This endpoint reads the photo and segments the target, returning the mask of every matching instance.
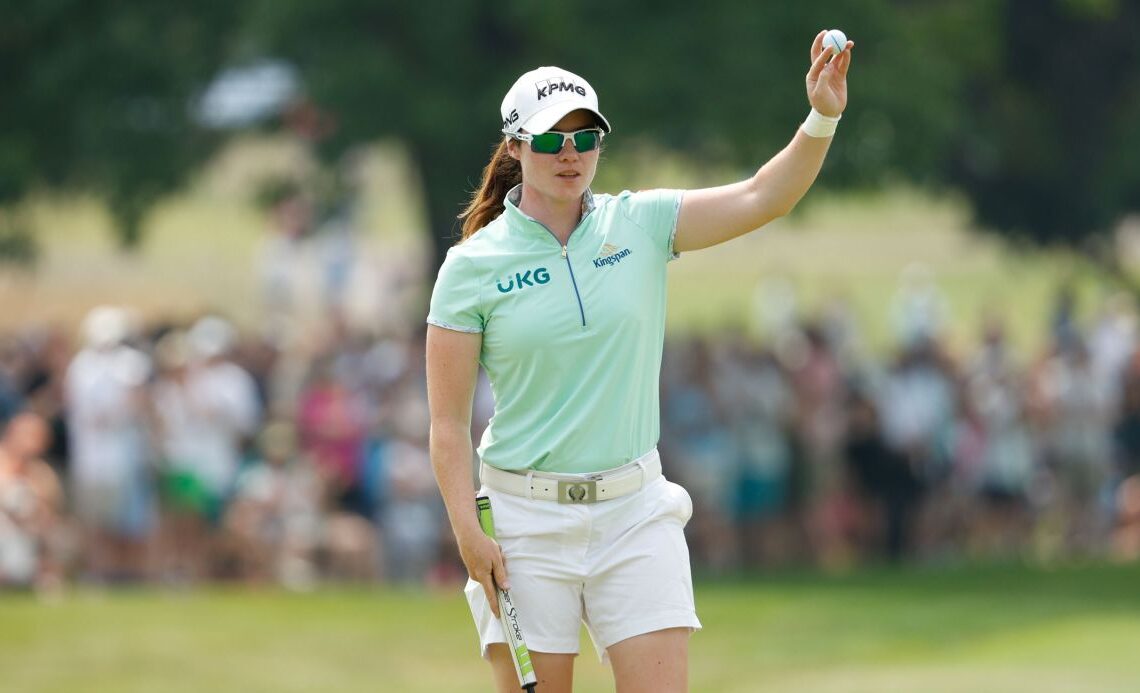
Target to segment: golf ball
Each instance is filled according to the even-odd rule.
[[[842,31],[837,29],[830,29],[826,33],[823,40],[823,45],[824,49],[829,51],[834,55],[842,52],[846,45],[848,39]]]

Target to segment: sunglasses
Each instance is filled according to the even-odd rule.
[[[574,148],[578,153],[583,153],[598,149],[605,133],[600,128],[590,128],[568,133],[556,132],[547,132],[539,134],[521,133],[512,133],[511,136],[518,140],[530,143],[531,150],[536,153],[551,154],[557,154],[562,150],[567,138],[572,138]]]

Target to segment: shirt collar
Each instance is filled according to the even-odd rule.
[[[534,221],[531,217],[520,210],[517,206],[521,200],[522,188],[522,184],[518,184],[508,191],[504,200],[504,207],[509,213],[519,215],[523,218]],[[595,204],[594,197],[591,190],[587,189],[583,195],[582,201],[581,218],[585,219],[585,216],[595,209]]]

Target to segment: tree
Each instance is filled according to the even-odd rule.
[[[807,68],[807,42],[821,27],[840,26],[857,41],[851,101],[819,186],[874,188],[897,178],[966,193],[983,227],[1010,238],[1079,248],[1114,267],[1104,239],[1121,216],[1140,207],[1140,127],[1140,44],[1130,34],[1140,23],[1140,6],[1119,0],[963,0],[921,3],[868,0],[741,5],[737,0],[546,3],[517,0],[398,1],[394,0],[257,0],[196,6],[92,0],[33,2],[0,25],[0,60],[12,77],[0,82],[0,210],[35,188],[88,191],[107,199],[127,242],[137,240],[148,205],[179,186],[222,140],[195,127],[188,104],[223,64],[272,56],[296,65],[312,103],[332,115],[336,125],[316,146],[328,163],[358,144],[389,136],[406,141],[421,171],[438,261],[456,238],[456,219],[497,141],[499,99],[518,74],[537,65],[558,64],[582,74],[592,81],[615,128],[610,151],[640,139],[708,161],[754,168],[784,145],[807,110],[801,78]],[[0,221],[10,234],[17,221],[8,213]]]
[[[947,166],[947,181],[966,192],[982,225],[1007,237],[1039,244],[1067,246],[1084,252],[1112,272],[1122,273],[1108,236],[1123,214],[1140,209],[1140,166],[1134,153],[1140,150],[1140,47],[1134,33],[1140,22],[1140,7],[1136,3],[1093,0],[1010,0],[1002,4],[994,44],[999,48],[989,69],[972,71],[963,94],[966,120]]]
[[[7,239],[7,248],[29,247],[20,240],[26,232],[13,209],[32,190],[89,192],[107,201],[124,243],[137,243],[145,213],[158,198],[178,188],[192,171],[211,154],[220,140],[193,125],[191,100],[224,62],[236,25],[234,7],[227,3],[197,4],[100,0],[60,0],[28,3],[6,14],[0,29],[0,61],[5,75],[0,84],[0,211],[0,238]]]
[[[319,147],[329,161],[356,143],[393,135],[407,140],[422,173],[438,262],[457,236],[456,218],[498,139],[498,102],[519,73],[538,65],[558,64],[587,76],[598,90],[619,138],[649,139],[661,146],[721,161],[756,167],[786,142],[807,110],[802,77],[809,65],[808,47],[826,12],[809,4],[770,4],[750,12],[729,0],[616,3],[606,0],[586,0],[572,5],[544,4],[517,0],[402,3],[350,0],[315,3],[262,0],[246,21],[263,52],[283,57],[299,67],[311,99],[334,113],[340,128]],[[914,83],[921,98],[907,100],[884,88],[884,101],[867,107],[872,122],[923,121],[920,111],[936,113],[941,100],[935,80]],[[836,155],[839,180],[870,186],[881,179],[893,161],[881,151],[843,144]],[[852,0],[829,13],[870,34],[887,32],[895,16],[882,0]],[[904,70],[897,54],[888,60],[869,61],[870,71],[888,72],[887,80]],[[930,141],[900,130],[901,147],[931,149]]]
[[[456,238],[456,215],[461,211],[467,192],[477,185],[479,172],[496,137],[498,99],[491,85],[507,85],[524,49],[525,37],[515,31],[511,6],[482,1],[441,4],[340,0],[318,3],[266,0],[253,6],[247,24],[263,52],[288,59],[300,69],[310,100],[333,113],[337,129],[319,142],[318,151],[326,161],[335,161],[353,146],[387,136],[398,136],[407,143],[420,170],[426,194],[429,218],[439,257]]]

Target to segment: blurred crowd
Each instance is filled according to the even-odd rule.
[[[422,331],[363,330],[334,319],[300,340],[282,340],[279,329],[244,333],[219,315],[145,325],[126,308],[105,306],[90,311],[77,334],[39,327],[0,338],[0,584],[54,594],[69,584],[159,584],[182,586],[221,580],[309,589],[328,580],[451,584],[465,578],[433,479],[428,453]],[[1071,293],[1060,293],[1044,353],[1023,363],[1007,344],[1001,322],[989,320],[978,343],[954,356],[943,342],[944,312],[929,285],[901,288],[895,309],[898,349],[890,359],[863,351],[853,319],[839,308],[773,325],[763,340],[741,333],[667,339],[662,376],[662,456],[666,474],[688,488],[696,509],[688,530],[696,569],[708,573],[805,565],[836,569],[883,561],[1140,559],[1140,354],[1132,302],[1113,296],[1087,326],[1076,320]],[[472,437],[477,440],[494,404],[483,380],[477,390]]]
[[[186,325],[138,326],[125,309],[101,306],[86,316],[80,345],[73,350],[62,332],[35,332],[7,337],[0,355],[0,405],[6,425],[0,444],[0,582],[51,590],[72,579],[107,584],[157,581],[178,586],[213,579],[279,583],[304,590],[323,578],[421,580],[441,564],[446,536],[426,448],[428,424],[423,378],[422,341],[395,338],[369,339],[334,329],[300,355],[279,349],[266,339],[241,336],[227,320],[209,314]]]
[[[905,275],[892,307],[897,348],[890,358],[871,358],[861,349],[857,326],[839,302],[809,321],[775,324],[771,339],[763,343],[737,335],[675,340],[667,345],[662,380],[662,455],[667,471],[690,490],[696,510],[689,528],[697,566],[713,572],[777,565],[806,565],[839,570],[866,562],[986,560],[1013,560],[1049,564],[1059,561],[1140,559],[1140,355],[1135,312],[1128,296],[1109,296],[1091,324],[1082,328],[1076,317],[1074,293],[1064,288],[1058,294],[1044,352],[1024,363],[1010,347],[1000,319],[988,318],[977,343],[958,355],[944,341],[945,301],[923,272]]]

